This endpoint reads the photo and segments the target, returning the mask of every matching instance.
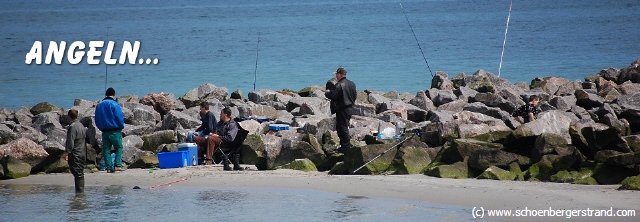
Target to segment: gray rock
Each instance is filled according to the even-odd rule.
[[[168,144],[177,142],[177,138],[174,130],[162,130],[162,131],[158,131],[153,133],[153,134],[141,136],[141,138],[144,142],[143,147],[142,145],[142,150],[149,151],[158,152],[157,148],[161,145],[164,144]]]
[[[17,139],[17,134],[10,128],[5,124],[0,124],[0,144],[5,144]]]
[[[456,112],[448,111],[449,110],[438,111],[430,110],[429,113],[429,121],[434,122],[447,122],[453,120],[453,114]]]
[[[248,100],[255,103],[259,103],[265,101],[276,101],[276,94],[278,94],[276,91],[265,89],[249,92],[248,96]]]
[[[152,125],[135,125],[125,124],[125,128],[122,131],[123,137],[129,136],[132,135],[136,135],[140,136],[153,133],[156,126]]]
[[[531,154],[531,156],[536,162],[541,160],[542,156],[549,154],[557,154],[556,149],[561,146],[568,146],[567,142],[564,137],[557,135],[548,133],[544,133],[536,138]]]
[[[556,96],[552,98],[549,102],[550,105],[554,106],[557,110],[564,111],[570,111],[572,106],[576,105],[576,103],[577,99],[572,95],[568,96]]]
[[[580,119],[591,120],[592,118],[592,117],[589,112],[585,109],[579,106],[575,105],[573,106],[571,106],[571,110],[570,111],[574,114]]]
[[[45,141],[40,145],[42,145],[46,152],[50,155],[54,156],[58,156],[64,154],[65,150],[65,146],[57,142],[51,141]]]
[[[283,124],[287,124],[292,125],[294,117],[293,115],[285,110],[278,110],[277,113],[277,117],[275,121],[276,123]]]
[[[1,156],[0,159],[0,164],[2,167],[3,171],[4,179],[15,179],[29,176],[32,168],[33,167],[29,164],[24,162],[19,159],[12,156]]]
[[[397,91],[393,90],[391,91],[390,91],[382,95],[386,98],[393,99],[400,99],[399,93]]]
[[[46,151],[43,146],[29,139],[24,138],[20,138],[7,144],[0,146],[0,157],[7,155],[14,157],[19,160],[28,164],[32,167],[37,165],[48,157],[49,155]]]
[[[34,115],[38,115],[42,113],[52,112],[56,112],[60,110],[61,109],[56,106],[47,102],[42,102],[37,104],[30,109],[30,113]]]
[[[478,92],[474,90],[467,87],[462,86],[454,90],[454,94],[460,98],[461,98],[466,101],[470,100],[468,99],[474,97],[478,94]]]
[[[12,120],[16,123],[27,126],[31,126],[32,124],[33,113],[32,115],[27,109],[26,112],[22,109],[21,109],[14,114]]]
[[[540,88],[550,95],[556,95],[556,94],[561,87],[569,84],[571,82],[567,79],[556,77],[544,77],[541,81],[536,84],[532,84],[531,88]]]
[[[497,107],[502,109],[503,110],[515,110],[516,105],[509,101],[503,98],[497,94],[491,93],[477,93],[476,96],[470,99],[469,102],[480,102],[488,106],[489,107]]]
[[[556,110],[544,112],[538,115],[538,119],[520,126],[515,130],[513,131],[513,135],[517,138],[527,137],[538,136],[544,133],[550,133],[559,135],[566,139],[568,143],[571,143],[571,138],[569,134],[569,128],[571,123],[574,119],[565,112],[557,111]]]
[[[637,92],[640,92],[640,83],[633,83],[629,81],[627,81],[623,83],[619,85],[618,86],[618,90],[621,94],[626,95],[633,94]]]
[[[472,153],[469,157],[469,167],[479,171],[483,171],[492,166],[504,168],[508,168],[510,164],[515,162],[522,166],[526,166],[531,164],[530,158],[513,153],[507,152],[503,150],[487,149],[479,149]]]
[[[280,137],[269,135],[263,135],[262,140],[264,144],[264,152],[266,155],[264,156],[266,164],[266,169],[274,169],[276,166],[276,159],[280,154],[282,150],[282,138]]]
[[[184,104],[187,108],[198,106],[200,101],[205,101],[211,99],[216,99],[220,101],[226,101],[228,94],[228,89],[224,87],[217,87],[211,83],[207,83],[202,85],[197,88],[193,89],[188,92],[182,97],[180,99]]]
[[[235,91],[230,94],[230,99],[237,99],[242,100],[244,99],[243,92],[239,89]]]
[[[640,92],[638,92],[633,94],[620,96],[615,102],[622,110],[618,116],[619,118],[623,118],[629,121],[632,128],[636,129],[640,128]]]
[[[473,102],[475,103],[470,103],[465,105],[463,108],[464,111],[467,111],[479,113],[489,116],[493,117],[502,121],[508,126],[513,128],[518,127],[515,125],[519,125],[517,121],[507,112],[498,108],[493,107],[489,107],[482,103],[478,102]]]
[[[277,93],[276,94],[274,98],[275,101],[278,102],[286,104],[290,101],[289,100],[295,97],[289,94]]]
[[[444,72],[440,71],[436,71],[436,72],[432,80],[431,88],[439,89],[443,90],[444,89],[449,89],[453,90],[454,89],[453,82],[448,79],[448,74]]]
[[[143,124],[154,125],[161,121],[161,117],[160,113],[155,110],[152,106],[145,105],[138,103],[134,103],[126,102],[121,104],[121,106],[131,111],[132,115],[127,118],[125,118],[125,122],[135,125],[139,125]]]
[[[202,122],[201,121],[179,111],[174,110],[170,110],[167,114],[162,122],[162,130],[169,130],[167,129],[173,130],[177,128],[179,123],[183,128],[189,129],[194,128],[196,128],[200,126]]]
[[[446,110],[454,112],[458,112],[463,111],[464,106],[468,103],[467,102],[463,100],[457,99],[453,101],[445,104],[440,105],[437,109],[439,111]],[[425,120],[420,120],[423,121]]]
[[[629,66],[622,69],[619,76],[618,75],[617,83],[622,83],[628,81],[635,83],[640,83],[640,59],[638,59],[630,64]]]
[[[587,158],[592,159],[598,151],[608,149],[624,152],[631,152],[629,146],[619,133],[615,129],[603,124],[582,120],[573,122],[570,127],[570,133],[573,142],[572,144],[578,148]]]
[[[577,90],[576,89],[575,94],[577,100],[576,104],[579,106],[586,108],[584,109],[589,109],[602,106],[604,104],[604,100],[600,97],[599,96],[594,94],[588,93],[584,90]]]
[[[320,98],[314,97],[295,97],[291,99],[290,99],[288,103],[287,104],[287,111],[291,111],[295,108],[305,106],[311,110],[318,113],[314,115],[326,114],[324,115],[330,115],[330,103],[328,100],[324,100]]]
[[[386,103],[390,101],[391,100],[381,95],[374,93],[370,93],[368,96],[368,102],[373,105],[376,106],[376,110],[381,104]]]
[[[13,131],[17,134],[17,138],[25,138],[37,142],[35,143],[40,143],[48,138],[48,137],[39,131],[29,126],[23,125],[19,124],[21,125],[14,125],[9,128],[13,128]]]
[[[41,113],[35,116],[33,120],[33,124],[31,126],[35,129],[45,134],[50,131],[56,128],[62,129],[62,127],[60,123],[60,116],[58,113],[52,112],[48,112],[44,113]]]
[[[248,134],[256,135],[260,135],[262,132],[262,128],[259,122],[255,120],[245,120],[238,123],[243,129],[248,131],[250,133]]]
[[[457,99],[457,97],[451,89],[444,90],[430,89],[429,92],[430,95],[433,95],[432,99],[433,103],[435,106],[439,106],[453,101]]]
[[[367,104],[357,103],[352,106],[354,111],[353,110],[353,115],[363,116],[368,117],[372,117],[376,116],[376,108],[374,105],[370,104]]]
[[[559,86],[559,88],[555,94],[555,95],[560,96],[565,96],[574,95],[576,90],[578,90],[582,89],[582,82],[578,81],[580,80],[576,80],[568,84]]]
[[[409,101],[409,104],[411,104],[417,107],[427,111],[432,110],[436,108],[432,101],[427,97],[424,91],[419,91],[414,98]]]
[[[141,149],[143,146],[144,142],[140,136],[134,135],[130,135],[132,136],[127,136],[122,139],[124,149],[123,150],[122,161],[126,163],[131,164],[135,162],[142,157],[144,153]]]
[[[246,117],[265,117],[271,119],[275,119],[277,116],[277,110],[273,107],[257,104],[251,103],[251,102],[244,106],[238,106],[239,116]]]
[[[610,68],[606,69],[602,69],[597,75],[607,80],[612,81],[617,81],[619,76],[621,72],[621,70],[614,68]]]

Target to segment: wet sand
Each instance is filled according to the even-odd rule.
[[[221,170],[221,166],[197,166],[188,168],[168,169],[130,169],[126,171],[109,174],[105,172],[90,173],[86,174],[86,186],[99,186],[120,185],[133,187],[138,186],[144,189],[162,189],[166,186],[179,187],[245,187],[305,189],[324,191],[346,195],[380,198],[390,198],[423,201],[439,204],[468,207],[470,216],[472,208],[516,210],[529,209],[568,209],[572,210],[593,209],[632,209],[640,213],[640,192],[616,190],[620,185],[606,185],[594,186],[537,182],[484,180],[470,179],[454,179],[436,178],[423,175],[329,175],[324,172],[306,172],[290,170],[258,171],[254,169],[228,172]],[[74,186],[72,174],[40,174],[18,179],[0,181],[0,184],[41,184]],[[491,218],[499,220],[513,220],[518,218]],[[589,218],[599,221],[606,218]],[[636,217],[627,219],[637,220],[640,216]],[[530,220],[535,218],[520,218]]]

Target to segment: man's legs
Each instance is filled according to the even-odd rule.
[[[122,159],[123,149],[122,136],[121,131],[114,131],[112,135],[110,136],[116,153],[115,158],[115,162],[114,164],[116,168],[122,168]]]
[[[207,161],[211,160],[212,162],[213,158],[213,155],[215,150],[222,142],[222,140],[218,137],[209,137],[207,140],[208,142],[206,156]]]
[[[105,164],[107,172],[115,170],[114,169],[113,164],[111,156],[111,151],[112,143],[110,139],[110,132],[103,132],[102,135],[102,149],[103,157],[102,157],[105,162]]]
[[[203,157],[206,151],[205,148],[206,150],[208,140],[206,138],[198,136],[194,136],[193,139],[193,141],[197,144],[198,148],[198,159],[202,160],[202,163],[206,164],[206,158],[203,159],[202,157]]]
[[[209,135],[205,135],[203,132],[188,132],[187,137],[187,142],[195,142],[194,137],[198,136],[201,137],[207,138],[208,136]]]
[[[347,150],[346,149],[350,148],[350,142],[349,127],[348,129],[349,124],[350,116],[347,111],[346,108],[345,110],[341,110],[336,113],[336,129],[338,136],[340,139],[340,148],[337,152],[344,152]]]

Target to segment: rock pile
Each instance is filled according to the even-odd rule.
[[[622,69],[608,68],[582,81],[573,81],[556,77],[535,78],[529,83],[512,83],[491,73],[480,70],[471,75],[461,74],[452,78],[443,72],[437,72],[429,89],[415,94],[392,92],[359,91],[355,107],[356,112],[350,123],[353,148],[343,155],[332,153],[339,140],[334,130],[335,117],[330,114],[328,99],[324,97],[321,86],[310,86],[298,92],[287,91],[260,90],[248,93],[246,100],[240,91],[230,93],[226,88],[207,83],[178,98],[167,92],[151,93],[141,98],[134,96],[118,97],[125,116],[123,161],[130,167],[155,167],[158,163],[156,153],[177,150],[177,144],[184,141],[187,131],[197,128],[201,124],[198,112],[200,103],[210,103],[212,113],[218,113],[225,107],[231,107],[233,116],[270,118],[269,122],[260,122],[250,119],[241,122],[241,126],[251,132],[242,146],[242,163],[256,165],[259,170],[285,168],[327,171],[337,174],[348,174],[382,152],[390,151],[355,173],[360,174],[424,174],[437,177],[566,182],[584,184],[617,184],[623,181],[635,181],[640,172],[640,59]],[[0,109],[0,150],[1,162],[0,177],[10,179],[41,172],[64,172],[69,168],[63,159],[66,119],[64,110],[45,102],[17,110]],[[96,102],[77,99],[73,108],[79,110],[81,122],[87,127],[90,140],[89,165],[94,168],[100,157],[101,147],[101,132],[95,127],[94,116]],[[533,95],[540,97],[540,113],[537,120],[521,125],[511,114]],[[403,138],[414,136],[398,146],[396,139],[380,140],[372,135],[372,131],[394,127],[396,122],[404,122],[408,128],[418,129],[421,133],[416,137],[411,129]],[[269,132],[269,123],[290,124],[290,130]],[[327,87],[335,83],[335,79],[327,82]]]

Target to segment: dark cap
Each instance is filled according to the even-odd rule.
[[[115,96],[115,90],[112,88],[108,88],[105,93],[105,96]]]
[[[347,70],[345,68],[341,67],[337,69],[334,73],[334,74],[338,74],[345,75],[347,74]]]

